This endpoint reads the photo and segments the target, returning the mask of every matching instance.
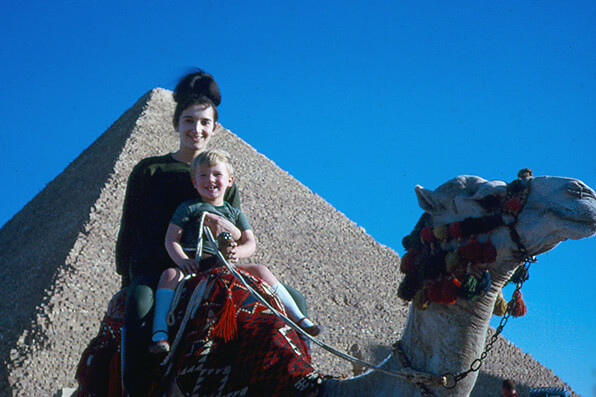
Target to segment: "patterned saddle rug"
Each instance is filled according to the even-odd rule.
[[[187,396],[301,396],[315,394],[322,378],[311,365],[311,356],[307,345],[292,328],[284,323],[264,305],[254,298],[243,284],[237,280],[224,268],[218,268],[185,280],[178,303],[170,315],[170,341],[173,351],[161,362],[156,362],[154,373],[149,375],[155,381],[151,387],[152,395],[170,394],[172,387],[179,394]],[[92,340],[82,356],[77,369],[76,377],[79,383],[76,396],[121,395],[120,380],[120,332],[123,322],[126,291],[122,290],[113,296],[96,338]],[[272,307],[283,313],[283,307],[267,285],[246,273],[242,273],[249,285],[263,296]]]

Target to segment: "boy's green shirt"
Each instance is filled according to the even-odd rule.
[[[164,270],[175,265],[168,255],[164,245],[165,235],[173,213],[182,202],[192,199],[201,199],[192,184],[188,164],[177,161],[170,154],[142,159],[134,168],[128,180],[119,233],[116,248],[116,266],[118,274],[124,274],[128,271],[131,278],[146,274],[160,274]],[[240,199],[235,183],[226,193],[224,199],[234,207],[240,209]]]

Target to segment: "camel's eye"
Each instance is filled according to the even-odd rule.
[[[477,202],[484,210],[492,212],[493,211],[497,211],[501,206],[501,201],[502,199],[500,195],[496,194],[492,194],[476,200]]]

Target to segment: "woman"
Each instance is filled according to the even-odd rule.
[[[134,168],[128,180],[119,235],[116,247],[116,267],[123,280],[123,286],[128,286],[122,345],[122,374],[124,387],[129,396],[142,396],[147,394],[147,366],[151,361],[148,357],[147,347],[151,338],[151,320],[155,289],[162,271],[174,265],[164,248],[164,238],[171,216],[180,203],[198,196],[189,176],[189,164],[201,152],[205,150],[217,126],[217,106],[221,101],[221,96],[216,82],[210,74],[198,70],[183,77],[174,90],[176,105],[173,121],[174,127],[179,134],[179,149],[175,152],[141,160]],[[238,231],[227,219],[214,215],[205,220],[216,236],[223,231],[233,233]],[[232,185],[226,192],[224,199],[236,208],[240,209],[240,201],[236,186]]]

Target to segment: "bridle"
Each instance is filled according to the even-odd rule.
[[[510,316],[510,310],[513,300],[509,303],[507,312],[479,358],[473,361],[468,370],[456,375],[449,373],[441,375],[430,374],[412,369],[406,355],[401,346],[401,342],[397,341],[393,346],[393,350],[405,368],[399,371],[389,371],[342,352],[309,335],[284,315],[271,306],[260,294],[247,284],[243,277],[229,264],[218,249],[216,254],[223,262],[228,269],[251,293],[258,301],[267,307],[278,317],[297,332],[325,350],[347,361],[392,377],[400,379],[416,384],[424,395],[433,395],[425,385],[439,385],[447,389],[453,388],[470,373],[478,370],[502,331]],[[464,229],[489,231],[505,225],[508,229],[512,240],[516,244],[520,259],[524,261],[523,270],[526,275],[530,264],[536,260],[529,255],[515,227],[519,213],[522,211],[530,191],[531,171],[524,168],[518,175],[518,179],[508,184],[506,199],[500,204],[500,210],[495,210],[493,215],[477,218],[470,218]],[[217,248],[217,241],[206,226],[204,230],[208,243]],[[523,283],[528,276],[521,278],[517,285],[516,291],[520,290]],[[419,222],[417,228],[425,223]],[[468,233],[464,231],[464,236]]]
[[[518,178],[507,185],[507,192],[505,198],[496,205],[492,202],[493,214],[476,218],[468,218],[461,222],[466,224],[458,229],[461,238],[473,236],[474,232],[489,233],[493,230],[503,226],[507,228],[512,241],[516,246],[518,258],[523,264],[519,266],[516,272],[516,288],[512,296],[519,294],[523,284],[528,278],[528,271],[531,264],[536,262],[536,258],[529,254],[516,228],[519,215],[524,208],[531,189],[532,171],[528,169],[523,169],[518,174]],[[508,304],[506,312],[495,332],[491,337],[480,357],[472,362],[469,369],[458,374],[446,373],[442,375],[442,386],[447,389],[452,389],[469,374],[479,370],[484,360],[493,347],[515,309],[516,301],[513,297]],[[404,367],[410,368],[410,363],[399,341],[394,344],[394,350]],[[416,229],[420,229],[421,242],[431,244],[437,243],[424,231],[424,226],[428,219],[424,222],[419,222]],[[417,383],[423,395],[433,395],[424,384]],[[404,239],[404,246],[409,246],[413,241]]]

